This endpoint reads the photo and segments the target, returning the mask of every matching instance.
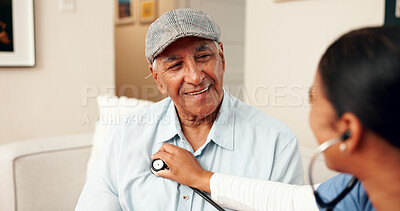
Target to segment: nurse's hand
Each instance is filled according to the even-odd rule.
[[[168,166],[170,170],[164,170],[158,171],[155,175],[173,180],[181,184],[199,189],[210,193],[210,180],[213,173],[209,171],[204,170],[199,163],[195,157],[188,151],[177,146],[166,143],[162,145],[159,151],[152,156],[152,160],[153,159],[161,158]]]

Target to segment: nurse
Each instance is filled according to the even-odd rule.
[[[324,155],[326,164],[329,168],[343,173],[321,184],[317,189],[317,201],[309,186],[299,186],[232,176],[204,170],[193,155],[185,150],[173,145],[165,144],[152,158],[159,158],[165,161],[170,170],[157,171],[156,175],[174,180],[184,185],[190,186],[211,193],[213,200],[225,207],[240,210],[377,210],[400,210],[400,135],[399,131],[400,111],[400,27],[377,27],[375,28],[365,28],[349,32],[341,37],[328,48],[322,57],[313,84],[314,89],[310,91],[310,100],[313,105],[309,114],[310,125]],[[349,191],[344,198],[340,199],[339,195],[345,188]]]

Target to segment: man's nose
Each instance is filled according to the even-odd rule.
[[[205,76],[203,71],[201,67],[194,62],[189,62],[188,61],[187,66],[185,73],[185,82],[188,83],[196,85],[200,84],[203,80]]]

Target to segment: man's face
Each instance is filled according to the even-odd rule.
[[[221,49],[219,50],[213,41],[194,37],[185,37],[176,41],[166,48],[156,59],[156,67],[149,65],[151,71],[160,91],[164,94],[167,94],[173,101],[180,115],[192,116],[196,118],[203,118],[214,112],[221,103],[223,96],[223,91],[222,89],[225,66],[222,43],[219,44]]]

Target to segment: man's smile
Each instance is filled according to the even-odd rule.
[[[191,95],[192,96],[201,94],[207,91],[210,87],[211,86],[207,86],[207,87],[199,91],[192,92],[188,92],[184,94]]]

